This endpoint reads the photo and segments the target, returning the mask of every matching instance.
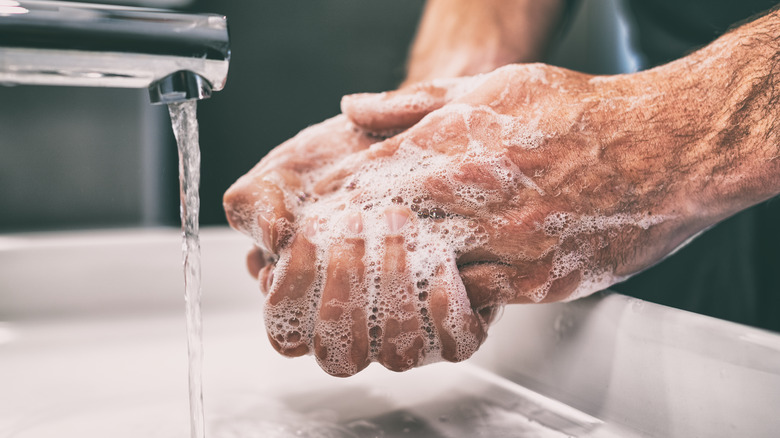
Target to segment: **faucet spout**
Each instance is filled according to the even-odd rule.
[[[150,85],[149,90],[150,100],[152,104],[166,104],[179,102],[187,100],[201,100],[211,97],[213,89],[211,84],[201,76],[189,71],[178,71],[162,79],[156,81]]]
[[[100,87],[149,88],[151,103],[168,103],[191,99],[204,99],[224,87],[227,77],[230,55],[227,21],[224,16],[209,14],[186,14],[163,10],[52,1],[0,0],[0,83]]]

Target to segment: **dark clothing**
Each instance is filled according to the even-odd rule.
[[[749,325],[780,331],[780,199],[774,199],[744,211],[712,228],[677,253],[658,265],[612,288],[622,293],[655,302]],[[678,58],[712,41],[731,27],[773,7],[777,1],[721,0],[677,1],[663,0],[630,0],[630,4],[637,27],[638,42],[648,68]]]
[[[733,27],[771,9],[778,4],[778,0],[627,0],[637,29],[636,33],[638,46],[645,58],[645,66],[650,67],[671,61],[687,54],[700,47],[709,43]]]

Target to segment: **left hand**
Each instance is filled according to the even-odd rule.
[[[355,127],[345,116],[340,115],[304,130],[294,137],[275,148],[245,175],[233,184],[223,198],[228,224],[255,239],[255,246],[247,255],[247,266],[251,275],[260,280],[261,291],[267,293],[273,280],[273,272],[280,246],[285,246],[292,235],[292,228],[296,220],[290,207],[311,194],[304,192],[304,186],[308,185],[312,172],[327,168],[352,153],[368,148],[370,144],[377,142],[378,138],[366,135]]]

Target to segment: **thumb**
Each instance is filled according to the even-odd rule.
[[[355,125],[369,132],[384,136],[389,136],[414,125],[429,113],[438,109],[453,100],[469,92],[481,84],[481,76],[441,79],[419,83],[393,91],[380,93],[363,93],[344,96],[341,101],[341,110]]]

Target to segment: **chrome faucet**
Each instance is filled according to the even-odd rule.
[[[230,56],[227,22],[224,16],[209,14],[186,14],[164,10],[50,1],[0,0],[0,84],[14,85],[19,84],[135,88],[148,88],[151,102],[160,104],[208,98],[212,92],[223,89],[227,78]]]

